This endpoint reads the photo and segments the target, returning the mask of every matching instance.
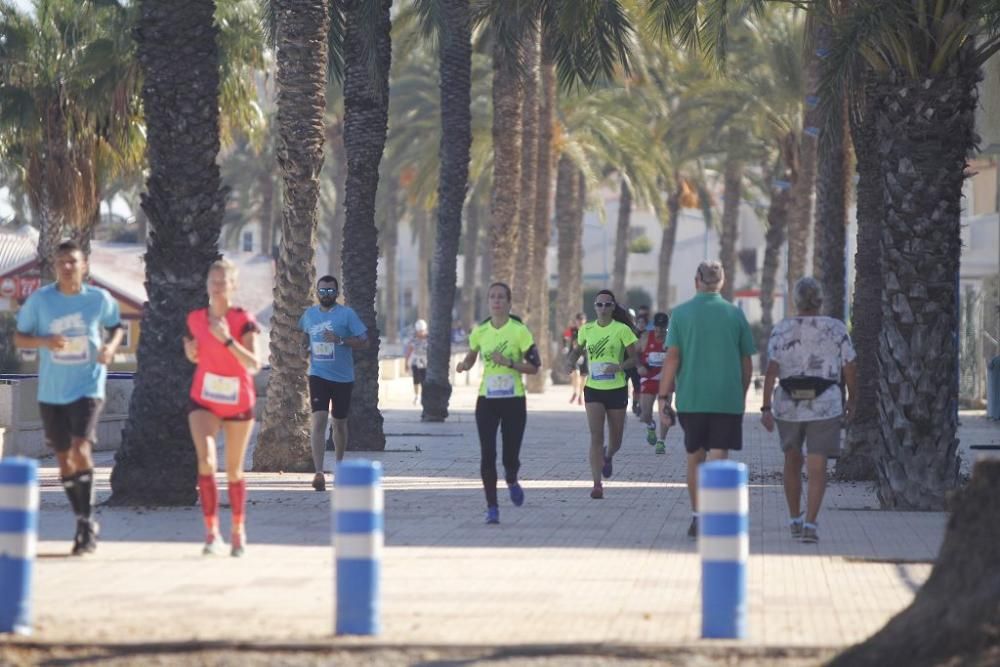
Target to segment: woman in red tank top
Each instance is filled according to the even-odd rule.
[[[653,406],[657,399],[660,376],[666,354],[665,342],[669,318],[666,313],[658,312],[653,319],[654,330],[644,332],[639,342],[640,356],[637,371],[641,377],[640,408],[641,406],[640,419],[646,426],[646,440],[649,445],[655,445],[657,454],[665,454],[665,438],[669,427],[659,426],[659,433],[653,417]]]
[[[255,390],[252,377],[261,367],[256,351],[256,339],[259,328],[251,313],[231,305],[236,286],[236,266],[226,260],[218,260],[210,266],[206,283],[209,299],[209,308],[192,311],[187,318],[188,335],[184,337],[185,355],[196,367],[189,395],[189,423],[198,458],[198,485],[206,529],[204,556],[219,553],[223,546],[218,523],[218,492],[215,480],[216,466],[216,435],[221,427],[224,433],[228,491],[232,514],[231,556],[243,556],[246,542],[244,523],[245,494],[244,459],[254,421]]]

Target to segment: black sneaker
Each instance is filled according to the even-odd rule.
[[[77,529],[71,554],[77,556],[92,553],[97,550],[97,536],[99,533],[99,526],[97,522],[93,520],[83,519],[78,519],[77,525]]]
[[[312,485],[315,490],[320,492],[325,491],[326,487],[324,474],[321,472],[317,472],[313,478]]]
[[[688,538],[697,538],[698,534],[698,517],[692,517],[691,523],[688,529],[687,534]]]

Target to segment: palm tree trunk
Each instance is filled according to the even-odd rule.
[[[260,219],[261,237],[260,242],[262,255],[273,256],[274,238],[274,177],[273,173],[261,171],[258,180],[258,184],[261,194]]]
[[[540,71],[538,133],[538,141],[534,222],[535,227],[532,264],[530,272],[531,296],[529,328],[535,338],[543,368],[549,367],[554,340],[550,328],[549,271],[547,262],[549,241],[551,234],[551,197],[553,162],[552,155],[552,134],[556,100],[555,65],[548,47],[542,43],[542,61]],[[532,393],[544,393],[546,374],[541,372],[527,377],[526,390]]]
[[[574,266],[579,260],[576,250],[580,244],[581,229],[575,214],[580,193],[580,181],[577,174],[578,170],[568,155],[564,153],[559,156],[557,164],[557,176],[555,202],[555,211],[557,234],[558,285],[556,311],[556,326],[558,330],[568,325],[580,306],[581,297],[579,282],[574,280],[575,274]],[[569,383],[569,376],[562,363],[552,363],[552,382],[564,384]]]
[[[522,104],[523,96],[522,81],[516,65],[503,47],[500,40],[496,40],[493,53],[493,81],[492,85],[494,166],[493,186],[491,195],[490,252],[493,280],[503,282],[513,287],[516,252],[519,243],[517,217],[520,188],[522,125]]]
[[[344,148],[343,119],[339,118],[329,123],[327,133],[329,158],[332,162],[333,182],[336,200],[334,214],[331,221],[328,252],[328,273],[339,279],[342,275],[343,234],[345,217],[345,208],[344,204],[347,173],[347,161]]]
[[[762,330],[758,345],[762,369],[767,367],[767,346],[774,322],[773,308],[780,257],[786,238],[790,210],[794,200],[794,184],[798,179],[799,138],[795,131],[790,131],[780,141],[780,160],[777,172],[781,176],[772,180],[771,195],[765,238],[765,252],[762,266],[760,299],[762,313],[761,320]]]
[[[967,157],[975,148],[974,115],[977,103],[976,86],[980,78],[978,67],[971,63],[971,43],[956,57],[957,63],[945,76],[917,81],[899,76],[878,84],[876,129],[885,211],[882,228],[882,330],[879,337],[880,384],[877,392],[883,448],[878,463],[877,491],[884,508],[943,510],[946,494],[958,484],[957,429],[958,306],[957,295],[961,249],[961,200]]]
[[[843,320],[846,316],[846,265],[846,237],[850,191],[847,98],[838,94],[836,100],[830,100],[831,107],[827,112],[831,117],[824,125],[825,135],[818,148],[818,172],[816,184],[816,240],[814,254],[814,274],[821,282],[824,294],[823,314]]]
[[[789,213],[788,226],[788,239],[787,294],[791,295],[796,282],[805,275],[813,213],[813,198],[816,179],[819,124],[819,113],[813,97],[819,87],[819,61],[814,52],[810,52],[806,67],[805,88],[809,97],[803,112],[803,131],[799,148],[798,164],[799,170],[792,188],[792,202]],[[794,305],[790,299],[786,307],[789,314],[794,314]]]
[[[615,240],[612,288],[615,295],[622,303],[626,303],[626,283],[629,231],[632,208],[632,195],[626,179],[622,176],[621,182],[617,224]]]
[[[418,265],[416,290],[417,294],[417,317],[423,319],[429,318],[430,302],[431,262],[433,245],[430,218],[427,211],[418,203],[414,208],[411,218],[415,226],[418,239]]]
[[[737,156],[734,149],[738,148],[740,140],[734,130],[730,130],[729,138],[730,150],[726,158],[724,173],[724,205],[721,223],[720,246],[720,259],[725,276],[721,292],[722,297],[729,301],[733,300],[736,278],[736,247],[739,231],[739,212],[742,195],[743,162]]]
[[[885,212],[875,122],[875,96],[867,84],[862,93],[862,108],[851,124],[859,179],[857,189],[857,248],[855,256],[855,278],[851,336],[857,353],[858,394],[855,413],[847,429],[844,451],[837,462],[836,473],[838,478],[853,481],[875,481],[880,435],[878,404],[879,367],[878,352],[881,323],[882,274],[881,269],[881,227]]]
[[[668,312],[671,304],[670,291],[670,274],[679,221],[683,183],[682,179],[678,173],[675,177],[676,188],[668,197],[667,205],[668,213],[668,219],[662,227],[658,266],[657,293],[658,311]]]
[[[440,171],[438,194],[438,220],[435,249],[429,330],[427,375],[422,392],[422,419],[426,421],[443,421],[447,418],[451,387],[449,380],[451,349],[451,329],[457,279],[457,259],[462,223],[462,213],[467,189],[471,142],[471,24],[468,0],[450,0],[443,5],[445,25],[439,35],[441,120]]]
[[[135,32],[139,62],[144,74],[143,97],[147,135],[148,173],[142,204],[153,230],[144,259],[148,300],[143,312],[137,366],[127,419],[111,476],[112,500],[115,504],[188,505],[195,503],[196,457],[187,422],[188,391],[194,368],[184,357],[182,343],[188,311],[207,305],[205,281],[209,265],[218,257],[218,244],[226,196],[216,159],[219,149],[219,52],[213,2],[142,0]]]
[[[1000,622],[998,607],[1000,544],[995,530],[1000,520],[1000,503],[997,498],[1000,487],[1000,461],[980,461],[974,467],[971,483],[960,491],[949,505],[951,512],[942,546],[930,575],[909,606],[891,619],[885,627],[864,642],[845,651],[828,664],[832,667],[877,667],[890,664],[922,666],[954,664],[977,665],[996,664],[997,652],[996,628]]]
[[[348,305],[354,309],[367,328],[369,347],[355,352],[355,384],[348,424],[350,436],[348,448],[355,450],[381,450],[385,448],[382,416],[378,408],[379,340],[375,309],[377,277],[378,245],[375,210],[380,165],[386,141],[389,97],[388,82],[391,56],[390,11],[392,0],[379,0],[374,26],[364,26],[365,8],[361,0],[346,0],[344,4],[347,29],[344,46],[345,70],[344,93],[344,141],[348,167],[345,200],[344,246],[349,252],[345,253],[343,267],[344,287]],[[368,45],[365,32],[375,31],[374,45]]]
[[[397,265],[400,209],[401,209],[398,193],[398,178],[394,176],[383,180],[384,187],[390,190],[387,197],[387,206],[386,217],[382,226],[382,251],[385,264],[384,309],[387,341],[391,343],[399,343],[399,282]]]
[[[278,141],[276,155],[283,181],[281,236],[275,273],[273,316],[271,322],[270,349],[271,369],[261,427],[253,456],[253,469],[257,471],[312,471],[307,380],[308,361],[303,349],[303,334],[297,325],[301,315],[313,302],[315,278],[314,257],[324,139],[324,113],[326,106],[327,33],[330,19],[324,1],[299,2],[284,0],[277,3],[277,99]]]
[[[523,52],[523,77],[522,81],[523,97],[521,109],[522,116],[520,189],[518,204],[518,238],[515,274],[516,280],[512,286],[514,307],[519,310],[527,323],[531,319],[530,274],[534,259],[535,231],[534,221],[536,205],[539,116],[538,95],[540,72],[540,33],[538,23],[535,19],[527,29]]]
[[[464,266],[463,303],[461,319],[464,327],[469,331],[476,318],[476,297],[477,293],[476,262],[479,252],[480,226],[480,207],[474,198],[469,203],[467,209],[463,254]]]

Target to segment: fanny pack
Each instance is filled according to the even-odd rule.
[[[805,376],[796,376],[778,380],[780,385],[793,401],[809,400],[813,400],[823,393],[830,387],[839,384],[839,381],[815,377]]]

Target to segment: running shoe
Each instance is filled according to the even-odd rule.
[[[217,533],[211,536],[208,536],[202,550],[202,556],[214,556],[221,555],[224,549],[225,544],[220,534]]]
[[[317,472],[313,478],[312,485],[315,490],[320,492],[325,491],[326,487],[325,478],[324,474],[321,472]]]
[[[698,534],[698,516],[693,516],[686,535],[690,538],[697,538]]]
[[[589,496],[593,499],[603,499],[603,486],[600,484],[595,484]]]
[[[500,524],[499,514],[499,510],[497,506],[488,506],[486,514],[485,523],[488,524]]]
[[[819,541],[816,524],[804,523],[802,528],[801,541],[808,544],[815,544]]]
[[[71,554],[77,556],[92,553],[97,550],[97,536],[99,533],[99,524],[95,521],[91,519],[78,519],[77,524],[77,529]]]
[[[244,533],[238,533],[234,532],[231,537],[231,548],[230,555],[237,558],[241,557],[245,554],[246,538]]]
[[[516,506],[521,506],[524,502],[525,495],[523,490],[519,483],[516,482],[508,486],[511,503]]]
[[[605,454],[603,460],[602,474],[604,478],[611,478],[613,473],[612,457],[607,456],[605,449]]]
[[[649,445],[655,445],[657,441],[657,436],[656,429],[655,425],[651,424],[647,424],[646,429],[646,440]]]
[[[796,539],[801,538],[803,530],[804,520],[804,515],[801,515],[796,518],[789,519],[789,527],[791,536]]]
[[[666,453],[664,441],[660,440],[661,441],[657,441],[655,448],[655,454],[661,455]]]

